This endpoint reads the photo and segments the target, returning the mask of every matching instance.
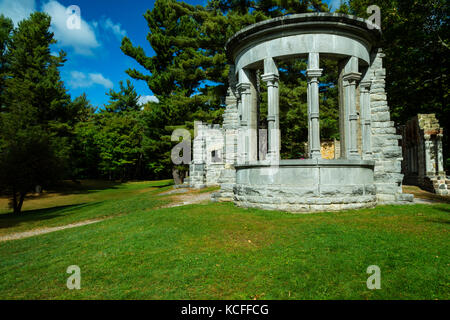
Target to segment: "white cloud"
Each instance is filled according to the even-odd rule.
[[[82,19],[82,11],[81,14],[81,19],[80,28],[68,28],[67,23],[70,15],[66,13],[67,8],[60,4],[59,2],[53,0],[43,4],[42,10],[50,15],[52,19],[52,24],[51,29],[54,33],[59,45],[63,47],[72,47],[76,53],[84,55],[92,55],[92,49],[99,47],[100,43],[98,42],[93,28],[89,23]]]
[[[120,23],[115,23],[109,18],[102,18],[100,22],[94,21],[87,22],[83,17],[83,9],[81,8],[81,17],[80,28],[68,28],[67,24],[68,20],[71,16],[66,7],[55,0],[46,1],[42,6],[41,11],[48,13],[52,19],[51,30],[54,34],[59,46],[69,48],[73,48],[76,53],[84,55],[93,55],[93,49],[100,47],[100,41],[97,39],[95,30],[106,32],[110,32],[120,40],[127,34]],[[19,21],[29,17],[30,13],[36,11],[36,0],[0,0],[0,13],[11,18],[16,26]]]
[[[103,28],[104,26],[105,30],[111,30],[116,37],[120,40],[122,40],[123,37],[126,36],[126,31],[121,28],[121,24],[120,23],[116,24],[114,24],[110,18],[107,18],[103,23]]]
[[[17,26],[18,22],[28,17],[31,13],[35,11],[35,0],[0,0],[0,13],[12,19],[15,25]]]
[[[76,71],[71,71],[71,78],[68,82],[70,87],[74,89],[79,88],[85,88],[90,87],[97,84],[109,89],[113,88],[113,84],[112,81],[106,78],[100,73],[90,73],[86,74],[82,72]]]
[[[147,95],[145,96],[140,96],[139,101],[138,99],[138,104],[141,105],[142,105],[148,102],[154,102],[159,103],[159,101],[157,97],[152,95]]]
[[[89,76],[90,80],[95,84],[98,84],[103,86],[106,88],[112,88],[113,86],[113,85],[112,81],[104,77],[102,74],[98,73],[90,73]]]

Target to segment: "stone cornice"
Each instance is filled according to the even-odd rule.
[[[227,42],[225,47],[229,60],[233,61],[236,50],[242,43],[246,43],[252,39],[263,37],[268,34],[280,32],[282,33],[288,30],[310,30],[317,29],[328,30],[333,33],[338,30],[346,33],[350,33],[365,39],[369,43],[375,43],[379,41],[381,37],[381,31],[379,27],[375,25],[370,21],[355,16],[336,13],[322,13],[310,13],[296,14],[274,18],[256,23],[244,28],[232,36]]]

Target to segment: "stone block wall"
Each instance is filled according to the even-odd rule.
[[[197,127],[197,134],[194,140],[193,152],[194,156],[190,168],[190,177],[189,182],[191,187],[198,188],[209,186],[220,185],[221,190],[213,194],[213,200],[218,201],[233,201],[233,187],[236,181],[236,171],[234,167],[237,157],[237,142],[239,123],[239,118],[237,106],[236,83],[233,76],[234,72],[230,69],[230,78],[229,82],[230,86],[227,92],[227,96],[225,100],[226,108],[223,115],[223,126],[217,124],[211,125],[196,123]],[[215,157],[211,154],[215,150]]]
[[[224,167],[224,138],[223,140],[224,133],[223,129],[217,124],[205,124],[201,122],[195,122],[195,128],[196,136],[194,137],[193,148],[193,160],[190,165],[189,183],[192,188],[201,188],[209,186],[217,185],[221,171]]]

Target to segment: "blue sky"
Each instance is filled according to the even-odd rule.
[[[0,13],[12,18],[15,24],[29,15],[32,11],[44,11],[52,15],[52,29],[58,42],[51,50],[56,53],[61,49],[67,52],[67,61],[61,69],[61,75],[69,92],[73,98],[85,92],[93,105],[102,107],[108,100],[107,92],[111,89],[118,90],[120,80],[130,79],[133,83],[137,91],[142,97],[143,101],[155,99],[144,81],[132,80],[124,71],[129,68],[145,71],[132,59],[123,54],[120,48],[121,39],[126,35],[130,38],[134,45],[141,45],[148,55],[153,55],[154,53],[146,38],[149,29],[143,15],[147,9],[153,9],[154,0],[29,0],[0,0]],[[67,21],[69,15],[66,11],[71,4],[79,7],[81,12],[81,21],[80,28],[67,28]],[[191,4],[206,4],[206,0],[187,0]],[[340,0],[329,0],[328,3],[332,3],[334,8],[338,7]]]

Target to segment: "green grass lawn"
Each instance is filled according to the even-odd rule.
[[[168,180],[148,182],[134,182],[119,184],[101,181],[85,181],[80,185],[64,187],[60,192],[46,193],[39,197],[31,195],[24,203],[24,212],[20,217],[5,213],[11,211],[8,207],[8,199],[0,197],[0,236],[36,228],[58,226],[90,219],[111,217],[116,215],[125,214],[139,210],[147,210],[153,208],[158,202],[162,204],[163,200],[153,196],[162,191],[171,189],[172,181]]]
[[[210,203],[158,209],[168,199],[157,194],[170,189],[167,182],[131,183],[117,186],[113,189],[91,191],[91,202],[86,199],[77,204],[25,212],[24,217],[14,218],[9,215],[0,215],[0,229],[4,234],[44,226],[64,224],[100,216],[113,218],[94,224],[13,241],[0,242],[0,298],[5,299],[282,299],[450,299],[449,246],[450,204],[395,206],[380,206],[375,209],[297,215],[280,212],[238,208],[230,203]],[[381,290],[369,290],[366,286],[368,265],[378,265],[381,270]],[[66,268],[71,265],[78,265],[81,269],[81,290],[68,290]]]

